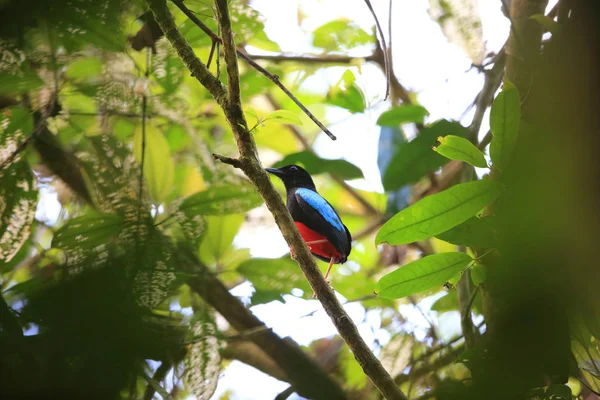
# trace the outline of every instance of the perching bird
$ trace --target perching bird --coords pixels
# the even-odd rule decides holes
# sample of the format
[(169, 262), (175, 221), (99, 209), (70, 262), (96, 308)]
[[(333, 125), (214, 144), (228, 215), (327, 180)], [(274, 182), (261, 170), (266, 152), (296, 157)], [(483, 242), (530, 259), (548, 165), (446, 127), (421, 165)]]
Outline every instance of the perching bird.
[(279, 168), (266, 168), (268, 172), (279, 177), (284, 183), (287, 194), (287, 207), (301, 235), (315, 257), (329, 263), (325, 278), (327, 280), (333, 264), (344, 263), (351, 251), (351, 234), (334, 209), (322, 196), (317, 193), (316, 188), (310, 175), (307, 171), (296, 165), (289, 165)]

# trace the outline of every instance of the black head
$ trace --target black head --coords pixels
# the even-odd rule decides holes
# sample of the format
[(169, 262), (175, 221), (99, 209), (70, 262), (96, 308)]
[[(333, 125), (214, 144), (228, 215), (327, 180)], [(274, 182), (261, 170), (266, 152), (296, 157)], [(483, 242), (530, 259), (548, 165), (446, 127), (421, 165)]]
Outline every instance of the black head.
[(266, 168), (266, 171), (280, 178), (283, 182), (287, 190), (295, 188), (308, 188), (316, 191), (314, 183), (309, 173), (302, 168), (296, 165), (288, 165), (280, 168)]

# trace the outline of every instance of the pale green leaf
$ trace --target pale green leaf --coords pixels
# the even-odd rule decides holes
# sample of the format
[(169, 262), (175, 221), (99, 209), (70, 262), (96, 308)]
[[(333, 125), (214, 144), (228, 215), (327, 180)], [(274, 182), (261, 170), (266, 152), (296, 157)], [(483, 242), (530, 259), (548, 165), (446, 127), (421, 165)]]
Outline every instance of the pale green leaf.
[(278, 122), (284, 124), (298, 125), (302, 125), (302, 121), (296, 113), (286, 110), (276, 110), (268, 115), (262, 122), (271, 121)]
[(473, 166), (482, 168), (486, 168), (487, 164), (483, 153), (468, 140), (462, 137), (451, 135), (438, 138), (439, 145), (433, 148), (434, 151), (452, 160), (464, 161)]
[(437, 235), (467, 220), (496, 199), (502, 191), (503, 185), (497, 181), (487, 180), (481, 180), (459, 184), (439, 193), (426, 197), (398, 213), (385, 223), (377, 234), (376, 243), (386, 242), (395, 245), (410, 243)]
[[(146, 185), (151, 199), (157, 203), (162, 203), (168, 196), (173, 187), (174, 181), (174, 165), (169, 148), (169, 144), (159, 129), (150, 124), (146, 124), (145, 135), (144, 174)], [(134, 153), (137, 161), (141, 163), (142, 157), (142, 126), (137, 126), (134, 137)]]
[(258, 206), (262, 204), (263, 200), (254, 187), (249, 184), (242, 184), (238, 185), (213, 186), (203, 191), (198, 192), (186, 198), (178, 209), (189, 215), (222, 215), (236, 213), (242, 213)]
[(377, 125), (382, 126), (397, 126), (404, 123), (423, 123), (425, 116), (429, 115), (429, 113), (424, 107), (417, 105), (404, 105), (400, 106), (396, 106), (382, 113), (377, 120)]

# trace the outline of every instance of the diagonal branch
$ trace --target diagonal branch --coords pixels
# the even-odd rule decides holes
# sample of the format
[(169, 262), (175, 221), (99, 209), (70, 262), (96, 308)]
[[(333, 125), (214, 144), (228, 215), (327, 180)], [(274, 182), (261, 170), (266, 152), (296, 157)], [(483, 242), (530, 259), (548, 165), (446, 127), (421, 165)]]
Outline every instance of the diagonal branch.
[[(296, 259), (307, 279), (341, 336), (346, 342), (365, 373), (380, 391), (386, 399), (405, 400), (406, 396), (401, 391), (379, 361), (374, 355), (360, 335), (357, 328), (339, 302), (333, 291), (325, 280), (297, 229), (282, 199), (275, 190), (266, 172), (262, 167), (259, 160), (256, 145), (246, 123), (240, 104), (229, 103), (230, 96), (221, 92), (222, 86), (218, 86), (217, 96), (213, 96), (221, 107), (232, 130), (240, 153), (241, 168), (258, 190), (272, 214), (284, 237), (296, 255)], [(148, 0), (150, 7), (159, 25), (177, 52), (191, 71), (193, 76), (206, 77), (206, 71), (195, 71), (193, 67), (205, 68), (204, 64), (195, 58), (191, 49), (176, 27), (174, 21), (167, 8), (164, 0)], [(230, 37), (223, 40), (225, 59), (228, 69), (237, 77), (237, 58), (229, 45), (232, 43)], [(221, 33), (231, 33), (230, 27), (222, 26), (229, 22), (227, 0), (216, 0)], [(320, 387), (315, 384), (315, 397), (324, 398)], [(213, 81), (205, 79), (208, 85), (214, 85)], [(286, 371), (292, 380), (291, 371)]]
[[(384, 70), (386, 77), (386, 88), (384, 101), (389, 97), (390, 91), (391, 73), (392, 73), (389, 60), (389, 53), (384, 34), (380, 24), (377, 16), (371, 4), (370, 0), (364, 0), (371, 13), (375, 21), (377, 31), (378, 31), (380, 36), (384, 55)], [(391, 41), (391, 35), (390, 38)]]
[[(281, 83), (278, 76), (270, 73), (242, 51), (238, 49), (236, 49), (234, 44), (235, 53), (252, 67), (268, 78), (270, 80), (277, 86), (325, 133), (325, 134), (333, 140), (336, 140), (336, 136), (326, 127), (320, 121), (314, 114), (308, 110), (286, 86)], [(222, 39), (211, 30), (189, 9), (183, 4), (182, 0), (172, 0), (175, 5), (193, 22), (206, 34), (210, 37), (213, 43), (222, 43)], [(219, 59), (217, 50), (217, 52), (217, 62)]]
[[(341, 177), (334, 173), (330, 173), (331, 178), (349, 194), (357, 201), (358, 201), (367, 213), (374, 216), (380, 216), (381, 214), (379, 210), (375, 207), (356, 190), (344, 181)], [(293, 125), (285, 125), (299, 142), (304, 149), (314, 153), (313, 148), (297, 127)], [(276, 109), (282, 108), (271, 95), (267, 94), (266, 97), (270, 104)]]

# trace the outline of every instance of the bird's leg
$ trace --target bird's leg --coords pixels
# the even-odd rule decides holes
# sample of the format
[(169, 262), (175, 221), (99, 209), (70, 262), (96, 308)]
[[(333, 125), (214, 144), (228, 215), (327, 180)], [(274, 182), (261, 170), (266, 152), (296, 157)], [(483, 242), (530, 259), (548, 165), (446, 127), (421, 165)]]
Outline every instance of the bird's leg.
[[(327, 283), (328, 284), (330, 285), (331, 284), (331, 280), (327, 279), (330, 272), (332, 268), (335, 258), (333, 257), (331, 257), (329, 265), (325, 275), (325, 279)], [(312, 297), (315, 298), (317, 297), (316, 294), (317, 293), (313, 291), (313, 293)]]
[(335, 260), (335, 258), (333, 257), (331, 257), (329, 265), (325, 275), (325, 279), (329, 285), (331, 282), (332, 281), (327, 279), (332, 268), (333, 264)]

